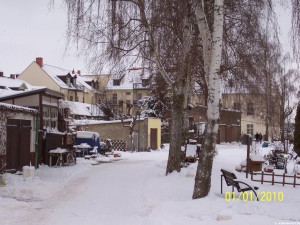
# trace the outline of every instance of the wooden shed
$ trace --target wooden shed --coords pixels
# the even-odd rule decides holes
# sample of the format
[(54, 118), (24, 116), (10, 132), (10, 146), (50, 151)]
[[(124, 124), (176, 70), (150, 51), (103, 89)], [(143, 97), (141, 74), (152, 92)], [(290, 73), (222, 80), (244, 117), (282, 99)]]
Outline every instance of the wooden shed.
[(9, 170), (14, 171), (22, 170), (22, 167), (26, 165), (35, 164), (35, 153), (37, 149), (35, 145), (36, 143), (36, 119), (38, 114), (38, 110), (13, 105), (4, 103), (0, 103), (0, 168), (3, 168), (4, 172)]

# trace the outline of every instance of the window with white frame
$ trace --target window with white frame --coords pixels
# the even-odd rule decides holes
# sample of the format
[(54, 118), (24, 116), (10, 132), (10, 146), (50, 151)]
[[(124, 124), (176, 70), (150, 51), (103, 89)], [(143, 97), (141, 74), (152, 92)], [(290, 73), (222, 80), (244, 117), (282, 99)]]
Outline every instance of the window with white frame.
[(253, 128), (254, 128), (253, 124), (247, 124), (247, 134), (253, 135)]
[(57, 128), (58, 124), (58, 109), (56, 108), (52, 108), (45, 106), (43, 108), (43, 125), (46, 129), (46, 127), (50, 127), (54, 129)]
[(112, 102), (115, 106), (118, 102), (118, 100), (117, 93), (114, 93), (112, 97)]
[(252, 102), (251, 102), (247, 104), (247, 115), (254, 115), (254, 107)]

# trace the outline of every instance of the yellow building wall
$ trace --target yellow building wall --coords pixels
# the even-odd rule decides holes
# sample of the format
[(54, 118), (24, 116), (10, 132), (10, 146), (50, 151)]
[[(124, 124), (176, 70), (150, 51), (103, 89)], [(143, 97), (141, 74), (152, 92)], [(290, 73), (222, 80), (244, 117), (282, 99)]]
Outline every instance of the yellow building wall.
[(56, 84), (52, 79), (36, 62), (32, 62), (20, 75), (18, 78), (27, 82), (32, 85), (37, 86), (45, 86), (50, 89), (60, 92), (61, 92), (59, 85)]
[(80, 101), (83, 102), (82, 99), (83, 101), (83, 96), (84, 98), (84, 103), (93, 104), (91, 103), (96, 104), (93, 102), (93, 98), (94, 94), (91, 90), (85, 88), (85, 92), (81, 92), (80, 94), (81, 98), (80, 96)]
[(150, 146), (150, 132), (151, 128), (157, 129), (157, 146), (160, 147), (161, 143), (161, 119), (159, 118), (147, 118), (148, 122), (148, 146)]
[[(73, 101), (75, 101), (75, 91), (69, 89), (63, 88), (62, 88), (56, 83), (53, 80), (36, 62), (32, 62), (20, 75), (18, 78), (27, 82), (32, 85), (37, 86), (45, 86), (50, 89), (57, 91), (63, 94), (66, 100), (70, 100), (70, 96), (73, 96)], [(84, 92), (77, 91), (78, 102), (82, 102), (91, 104), (92, 102), (93, 95), (94, 93), (90, 90), (86, 88), (84, 88)]]

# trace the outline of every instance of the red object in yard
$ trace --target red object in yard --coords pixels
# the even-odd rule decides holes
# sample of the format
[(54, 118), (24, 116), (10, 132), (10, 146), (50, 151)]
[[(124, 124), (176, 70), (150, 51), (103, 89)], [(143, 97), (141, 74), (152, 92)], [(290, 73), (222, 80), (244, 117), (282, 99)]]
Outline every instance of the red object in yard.
[(115, 158), (120, 157), (120, 154), (116, 153), (114, 154), (113, 154)]

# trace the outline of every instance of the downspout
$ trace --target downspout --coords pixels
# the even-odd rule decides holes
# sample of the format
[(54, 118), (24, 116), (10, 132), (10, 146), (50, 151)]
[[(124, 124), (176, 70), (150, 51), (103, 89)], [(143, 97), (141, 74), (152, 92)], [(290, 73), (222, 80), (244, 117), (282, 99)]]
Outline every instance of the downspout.
[(38, 167), (38, 138), (39, 124), (40, 120), (39, 122), (39, 117), (37, 114), (36, 119), (35, 134), (35, 169), (38, 169), (39, 165)]

